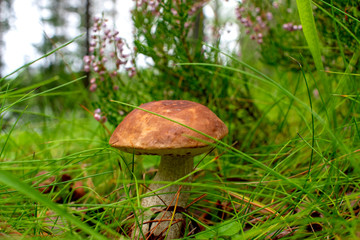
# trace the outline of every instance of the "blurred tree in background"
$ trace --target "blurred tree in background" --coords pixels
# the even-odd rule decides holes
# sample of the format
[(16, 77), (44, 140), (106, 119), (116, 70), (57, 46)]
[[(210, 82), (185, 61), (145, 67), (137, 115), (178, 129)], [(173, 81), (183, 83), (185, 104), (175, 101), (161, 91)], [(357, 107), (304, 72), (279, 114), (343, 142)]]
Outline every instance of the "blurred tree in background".
[(12, 13), (13, 13), (12, 6), (13, 0), (0, 0), (0, 79), (2, 76), (3, 60), (4, 62), (3, 56), (4, 42), (4, 35), (10, 28), (10, 22), (13, 18)]
[[(298, 61), (308, 70), (314, 70), (313, 60), (304, 37), (297, 10), (296, 1), (238, 1), (233, 11), (234, 17), (222, 15), (221, 10), (226, 1), (218, 0), (184, 1), (172, 0), (163, 1), (155, 0), (138, 0), (133, 2), (132, 17), (133, 23), (117, 22), (115, 6), (122, 3), (116, 0), (106, 1), (85, 0), (78, 2), (62, 1), (41, 1), (37, 3), (40, 10), (45, 32), (43, 42), (35, 47), (43, 54), (82, 33), (86, 33), (85, 37), (47, 58), (45, 64), (20, 76), (23, 80), (19, 84), (26, 84), (57, 76), (59, 80), (48, 85), (49, 88), (82, 76), (87, 75), (82, 84), (70, 85), (63, 91), (81, 100), (97, 120), (106, 121), (114, 127), (118, 124), (126, 113), (132, 109), (109, 102), (113, 99), (138, 105), (144, 102), (163, 99), (188, 99), (207, 105), (229, 125), (230, 133), (229, 141), (256, 145), (266, 143), (269, 132), (282, 131), (274, 124), (281, 116), (281, 109), (278, 116), (270, 118), (263, 112), (268, 105), (254, 102), (253, 97), (260, 82), (248, 73), (249, 68), (242, 62), (251, 63), (251, 66), (272, 77), (300, 71)], [(359, 6), (352, 1), (314, 1), (314, 12), (323, 47), (322, 51), (325, 68), (337, 71), (347, 69), (350, 62), (357, 63), (358, 56), (353, 54), (358, 52), (359, 37)], [(40, 106), (50, 106), (55, 113), (73, 108), (73, 100), (63, 95), (49, 97), (47, 102), (39, 102)], [(230, 49), (223, 48), (223, 37), (228, 25), (238, 26), (238, 39), (234, 48)], [(133, 42), (127, 42), (122, 36), (122, 28), (124, 24), (134, 24)], [(249, 129), (255, 121), (257, 128), (250, 131), (255, 137), (257, 141), (249, 141)], [(210, 8), (213, 13), (212, 18), (204, 14), (204, 7)], [(139, 65), (139, 59), (145, 59), (147, 66)], [(311, 91), (317, 91), (316, 85), (310, 84)], [(106, 5), (107, 11), (99, 12)]]

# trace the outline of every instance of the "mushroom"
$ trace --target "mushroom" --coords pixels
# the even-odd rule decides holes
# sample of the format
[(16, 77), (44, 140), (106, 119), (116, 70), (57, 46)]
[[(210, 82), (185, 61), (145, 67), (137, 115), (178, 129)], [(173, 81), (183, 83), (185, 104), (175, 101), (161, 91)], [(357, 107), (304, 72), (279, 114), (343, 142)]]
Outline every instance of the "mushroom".
[[(213, 140), (197, 132), (172, 121), (148, 112), (149, 111), (160, 115), (185, 125), (214, 138), (219, 140), (226, 136), (228, 132), (226, 125), (209, 109), (201, 104), (185, 100), (163, 100), (143, 104), (138, 107), (147, 110), (135, 109), (127, 115), (114, 131), (109, 141), (111, 146), (132, 154), (160, 155), (161, 159), (157, 174), (152, 181), (158, 182), (162, 181), (171, 182), (175, 181), (189, 174), (193, 169), (193, 162), (194, 156), (201, 154), (210, 150)], [(167, 232), (174, 207), (170, 211), (165, 211), (169, 206), (173, 206), (185, 208), (189, 197), (190, 185), (182, 185), (179, 196), (177, 193), (180, 186), (175, 184), (160, 190), (156, 191), (153, 195), (143, 198), (141, 204), (145, 208), (151, 209), (142, 214), (143, 220), (142, 231), (145, 236), (152, 234), (157, 237), (163, 237), (167, 234), (167, 239), (180, 238), (182, 225), (184, 221), (181, 213), (176, 213), (168, 234)], [(149, 187), (150, 191), (153, 191), (166, 185), (167, 184), (153, 183)], [(132, 233), (137, 238), (142, 236), (138, 229)], [(155, 212), (160, 213), (155, 217), (155, 221), (149, 221)], [(184, 181), (191, 182), (191, 176)]]

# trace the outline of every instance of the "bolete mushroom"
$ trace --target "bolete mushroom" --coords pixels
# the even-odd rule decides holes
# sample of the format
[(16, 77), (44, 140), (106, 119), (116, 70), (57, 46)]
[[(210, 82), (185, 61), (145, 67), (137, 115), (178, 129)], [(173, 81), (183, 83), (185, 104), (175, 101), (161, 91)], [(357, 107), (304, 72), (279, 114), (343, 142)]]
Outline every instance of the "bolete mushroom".
[[(194, 156), (201, 154), (210, 150), (212, 146), (208, 144), (215, 141), (199, 133), (181, 125), (151, 113), (139, 109), (135, 109), (129, 113), (117, 127), (113, 133), (109, 142), (111, 146), (132, 154), (161, 155), (161, 160), (157, 173), (153, 180), (158, 182), (162, 181), (171, 182), (175, 181), (189, 174), (193, 169), (193, 162)], [(208, 108), (198, 103), (184, 100), (164, 100), (160, 101), (151, 102), (138, 106), (141, 108), (168, 118), (204, 133), (207, 135), (219, 140), (228, 134), (228, 130), (224, 123)], [(164, 237), (168, 228), (172, 214), (170, 210), (168, 212), (160, 211), (170, 206), (186, 207), (189, 196), (190, 185), (183, 185), (179, 195), (180, 196), (176, 196), (180, 186), (175, 184), (163, 189), (161, 189), (151, 196), (143, 198), (141, 203), (143, 208), (151, 208), (151, 212), (144, 213), (142, 229), (144, 236), (151, 234), (157, 236)], [(180, 237), (183, 218), (181, 213), (176, 213), (166, 239), (172, 239)], [(148, 188), (153, 191), (167, 185), (165, 184), (152, 183)], [(152, 223), (146, 223), (154, 212), (161, 212)], [(138, 237), (140, 231), (137, 230), (134, 236)], [(186, 181), (191, 181), (190, 177)]]

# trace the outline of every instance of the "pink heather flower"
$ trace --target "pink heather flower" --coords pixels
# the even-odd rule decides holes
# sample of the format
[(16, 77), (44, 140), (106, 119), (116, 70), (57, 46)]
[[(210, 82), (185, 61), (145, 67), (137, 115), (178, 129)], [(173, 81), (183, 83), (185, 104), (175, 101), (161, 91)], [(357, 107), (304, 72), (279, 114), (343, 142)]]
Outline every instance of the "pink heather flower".
[(319, 93), (318, 89), (314, 89), (313, 92), (313, 94), (315, 98), (319, 98)]
[(273, 16), (271, 12), (267, 12), (266, 15), (267, 20), (271, 21), (273, 18)]
[(90, 66), (88, 65), (84, 65), (84, 70), (85, 72), (89, 72), (90, 70)]
[(262, 38), (258, 38), (260, 39), (257, 39), (257, 43), (262, 44), (263, 43), (263, 39)]
[(118, 49), (122, 49), (124, 45), (124, 43), (121, 39), (121, 41), (117, 41), (118, 43), (117, 42), (117, 47)]
[(287, 23), (283, 24), (283, 29), (287, 31), (292, 31), (293, 29), (293, 24), (291, 23)]
[(119, 91), (119, 86), (115, 85), (114, 87), (113, 85), (113, 90), (117, 91), (118, 89)]
[(83, 57), (83, 61), (87, 64), (88, 64), (92, 61), (91, 60), (90, 56), (86, 55)]
[(245, 23), (244, 21), (244, 26), (247, 27), (251, 27), (252, 25), (252, 21), (250, 19), (246, 19)]
[(244, 24), (244, 23), (248, 22), (248, 19), (244, 17), (240, 19), (240, 22)]
[(177, 15), (177, 11), (173, 8), (172, 7), (171, 12), (175, 17)]
[(94, 47), (90, 47), (89, 50), (90, 53), (93, 53), (95, 49)]
[(241, 8), (237, 7), (235, 10), (235, 14), (237, 18), (237, 19), (241, 19), (242, 16), (241, 11), (242, 13)]
[(293, 23), (286, 23), (284, 24), (283, 25), (283, 29), (287, 31), (293, 31), (302, 30), (302, 25), (293, 25)]
[(99, 108), (98, 108), (94, 110), (94, 113), (100, 114), (101, 113), (101, 109)]
[(95, 92), (97, 88), (97, 85), (94, 83), (90, 85), (89, 89), (91, 92)]
[(131, 68), (127, 68), (128, 74), (130, 78), (131, 76), (131, 78), (135, 76), (136, 74), (136, 69), (133, 67), (129, 67)]
[(111, 78), (112, 77), (115, 77), (117, 75), (117, 71), (114, 71), (110, 73)]
[(94, 116), (95, 120), (100, 121), (101, 119), (101, 115), (97, 113), (94, 113), (93, 118)]
[(117, 43), (121, 43), (122, 42), (122, 38), (120, 37), (115, 37), (115, 39), (114, 39)]
[(91, 85), (92, 84), (96, 83), (96, 78), (91, 78), (90, 81)]
[(261, 16), (257, 16), (256, 19), (257, 22), (260, 23), (262, 22), (262, 20)]

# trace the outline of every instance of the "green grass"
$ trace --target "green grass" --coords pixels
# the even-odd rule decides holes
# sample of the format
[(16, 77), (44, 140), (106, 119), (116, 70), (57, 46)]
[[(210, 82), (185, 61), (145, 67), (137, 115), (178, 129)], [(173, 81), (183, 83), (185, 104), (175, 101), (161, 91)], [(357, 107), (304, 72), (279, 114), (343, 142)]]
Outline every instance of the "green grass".
[[(360, 237), (359, 202), (360, 181), (359, 148), (359, 95), (357, 85), (359, 74), (346, 67), (344, 72), (322, 72), (318, 38), (306, 38), (317, 68), (315, 73), (307, 72), (300, 64), (298, 71), (286, 72), (280, 67), (269, 70), (265, 65), (245, 62), (230, 54), (222, 54), (233, 62), (234, 66), (204, 63), (179, 63), (179, 66), (192, 66), (201, 71), (217, 74), (223, 70), (234, 73), (226, 80), (240, 86), (246, 82), (253, 98), (240, 100), (255, 103), (261, 115), (255, 120), (243, 122), (241, 108), (234, 104), (216, 110), (231, 130), (229, 134), (209, 155), (199, 156), (194, 160), (198, 167), (191, 173), (193, 177), (190, 204), (185, 213), (188, 223), (184, 234), (192, 234), (183, 238), (212, 239), (262, 239), (278, 237), (284, 239), (356, 239)], [(78, 96), (87, 96), (87, 89), (76, 86), (82, 77), (64, 83), (56, 76), (16, 89), (18, 79), (1, 79), (0, 159), (0, 236), (12, 239), (38, 238), (91, 239), (117, 239), (129, 236), (130, 228), (136, 219), (141, 199), (149, 194), (144, 186), (150, 184), (159, 160), (153, 156), (135, 156), (119, 152), (108, 145), (109, 134), (107, 129), (114, 130), (109, 123), (102, 125), (79, 105), (90, 108), (90, 101)], [(49, 97), (72, 98), (73, 107), (60, 113), (46, 107), (38, 107), (40, 102), (49, 103)], [(308, 6), (298, 1), (306, 36), (316, 34)], [(86, 194), (78, 199), (72, 199), (76, 189), (73, 185), (80, 182)], [(56, 180), (40, 187), (49, 187), (49, 193), (41, 193), (39, 184), (52, 177)], [(221, 106), (221, 97), (212, 96), (208, 99), (213, 107)], [(124, 103), (123, 99), (114, 99), (114, 106), (120, 105), (135, 108), (134, 104)], [(237, 99), (237, 89), (228, 92), (228, 99)], [(151, 81), (152, 75), (144, 72), (144, 82)], [(150, 95), (142, 85), (138, 94)], [(69, 93), (62, 89), (72, 86), (76, 90)], [(313, 94), (314, 87), (320, 89), (320, 95)], [(353, 61), (357, 62), (358, 54), (354, 53)], [(54, 54), (67, 44), (49, 53)], [(28, 64), (16, 71), (29, 68)], [(133, 82), (131, 88), (141, 83)], [(44, 175), (37, 175), (42, 171), (47, 171)], [(164, 184), (179, 184), (175, 181)]]
[[(263, 114), (282, 115), (283, 129), (291, 124), (295, 132), (286, 132), (287, 137), (279, 136), (280, 132), (275, 132), (267, 138), (271, 144), (251, 149), (247, 146), (241, 151), (224, 142), (211, 154), (203, 159), (198, 158), (197, 162), (201, 161), (197, 170), (192, 173), (196, 181), (192, 182), (191, 201), (205, 193), (207, 195), (186, 209), (188, 218), (203, 231), (194, 236), (199, 239), (220, 237), (235, 239), (261, 238), (294, 232), (295, 239), (310, 236), (321, 239), (329, 235), (356, 239), (359, 224), (357, 206), (359, 188), (357, 142), (359, 137), (356, 118), (349, 122), (340, 122), (335, 129), (329, 126), (319, 113), (305, 102), (312, 98), (304, 82), (296, 88), (297, 97), (278, 83), (279, 94), (271, 101), (275, 104)], [(23, 238), (53, 234), (58, 237), (91, 238), (116, 238), (126, 235), (129, 226), (135, 219), (127, 217), (139, 207), (139, 199), (146, 196), (142, 184), (149, 184), (152, 173), (148, 173), (146, 179), (142, 179), (142, 173), (147, 171), (142, 166), (149, 156), (135, 156), (135, 169), (132, 164), (133, 156), (121, 154), (107, 146), (108, 135), (102, 126), (78, 107), (75, 113), (67, 113), (59, 117), (41, 113), (34, 114), (25, 108), (19, 111), (14, 107), (21, 101), (27, 102), (28, 95), (35, 98), (41, 96), (30, 92), (11, 102), (5, 96), (4, 112), (10, 110), (19, 117), (3, 130), (0, 171), (2, 211), (0, 219), (4, 236)], [(71, 193), (69, 185), (81, 180), (87, 193), (82, 199), (72, 202), (68, 200)], [(48, 185), (56, 187), (49, 194), (40, 194), (34, 182), (43, 180), (56, 175), (57, 181)], [(255, 139), (258, 125), (255, 121), (249, 139)], [(59, 180), (64, 173), (71, 175), (73, 179), (63, 182)], [(40, 177), (35, 175), (40, 171), (48, 171), (47, 175)], [(313, 100), (313, 105), (321, 104), (321, 100)], [(157, 160), (151, 157), (155, 168)], [(225, 155), (216, 158), (223, 150)], [(337, 109), (327, 109), (328, 114)], [(55, 220), (50, 221), (48, 216), (53, 216)], [(31, 116), (37, 120), (30, 122)], [(315, 231), (310, 226), (317, 226)], [(352, 127), (352, 131), (344, 129)]]

